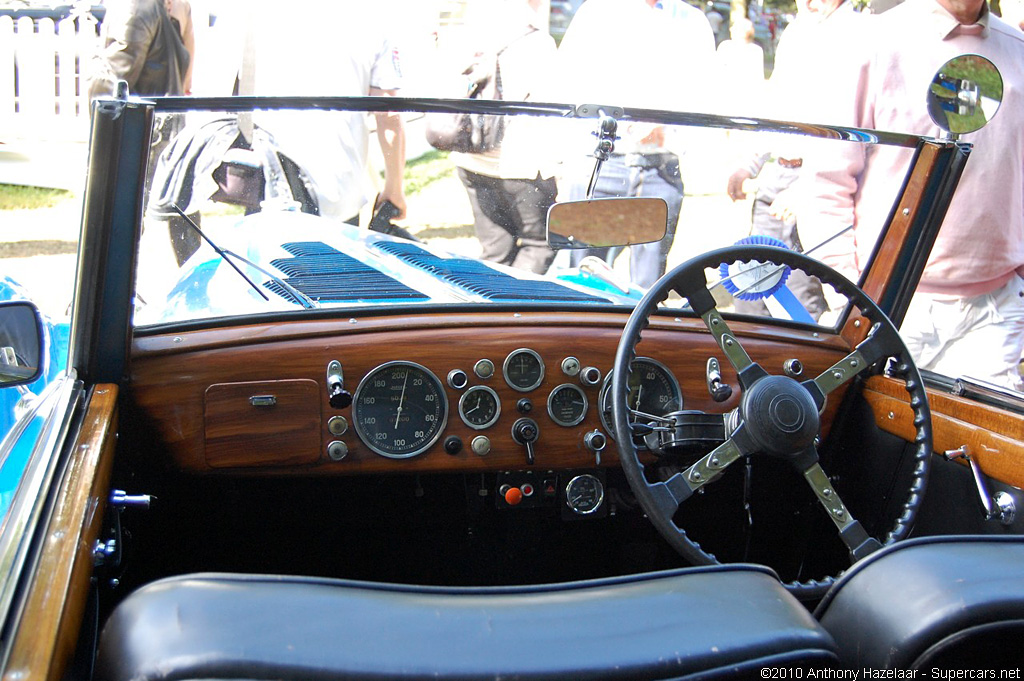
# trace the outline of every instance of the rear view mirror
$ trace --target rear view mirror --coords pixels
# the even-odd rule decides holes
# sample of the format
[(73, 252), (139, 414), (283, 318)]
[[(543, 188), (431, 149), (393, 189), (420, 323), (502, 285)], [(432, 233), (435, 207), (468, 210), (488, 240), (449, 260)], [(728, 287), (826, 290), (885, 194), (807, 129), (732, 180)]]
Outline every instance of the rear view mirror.
[(936, 74), (929, 88), (927, 102), (930, 117), (939, 127), (955, 136), (977, 131), (986, 125), (999, 109), (1003, 96), (1003, 83), (1000, 73), (993, 63), (986, 58), (978, 55), (961, 55), (945, 63)]
[(632, 245), (660, 241), (667, 232), (668, 204), (661, 198), (603, 198), (559, 203), (551, 206), (548, 213), (548, 243), (553, 249), (564, 249), (601, 248)]
[(44, 363), (44, 348), (43, 323), (39, 311), (32, 303), (26, 301), (0, 302), (0, 388), (28, 384), (33, 382), (41, 376)]

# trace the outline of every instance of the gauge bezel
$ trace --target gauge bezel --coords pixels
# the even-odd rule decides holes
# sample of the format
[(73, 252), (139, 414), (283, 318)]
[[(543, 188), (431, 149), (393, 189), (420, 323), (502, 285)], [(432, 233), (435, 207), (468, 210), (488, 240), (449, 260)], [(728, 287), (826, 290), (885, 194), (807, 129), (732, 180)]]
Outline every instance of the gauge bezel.
[[(547, 408), (548, 414), (552, 421), (558, 425), (565, 427), (571, 427), (579, 424), (584, 420), (589, 409), (589, 402), (587, 397), (583, 390), (578, 385), (571, 383), (563, 383), (552, 389), (547, 398)], [(583, 402), (583, 407), (578, 418), (571, 421), (564, 421), (556, 417), (552, 406), (553, 397), (559, 392), (565, 389), (570, 389), (576, 392), (578, 396), (582, 398)]]
[[(583, 473), (572, 478), (565, 486), (565, 502), (567, 507), (574, 513), (581, 516), (590, 515), (596, 512), (602, 507), (605, 496), (605, 487), (603, 482), (595, 475), (588, 473)], [(571, 503), (570, 491), (574, 485), (578, 484), (583, 479), (589, 479), (594, 482), (599, 493), (597, 500), (593, 507), (587, 510), (581, 510)]]
[[(446, 428), (449, 410), (448, 400), (444, 385), (432, 371), (424, 366), (414, 362), (401, 360), (394, 360), (379, 365), (369, 371), (359, 383), (353, 396), (352, 411), (352, 417), (353, 425), (361, 442), (374, 453), (389, 459), (408, 459), (419, 455), (426, 451), (440, 439)], [(411, 370), (422, 372), (424, 376), (432, 382), (441, 401), (440, 410), (440, 417), (435, 431), (425, 443), (406, 452), (396, 453), (384, 450), (375, 445), (364, 429), (359, 413), (359, 405), (369, 382), (380, 372), (396, 366), (402, 366), (407, 367)]]
[[(610, 414), (606, 415), (605, 410), (605, 399), (610, 390), (613, 375), (613, 371), (609, 371), (606, 375), (598, 395), (598, 402), (597, 406), (599, 418), (605, 431), (614, 439), (615, 435), (614, 427), (609, 422)], [(631, 362), (631, 366), (640, 363), (647, 363), (655, 366), (664, 372), (670, 379), (679, 401), (679, 410), (683, 410), (684, 398), (679, 382), (674, 374), (664, 363), (649, 357), (637, 357)]]
[[(532, 349), (523, 347), (525, 348), (519, 348), (509, 353), (502, 365), (502, 371), (503, 377), (507, 385), (518, 392), (529, 392), (540, 386), (543, 381), (545, 374), (545, 364), (540, 354)], [(508, 369), (511, 362), (514, 358), (524, 353), (533, 357), (537, 362), (539, 366), (539, 375), (534, 383), (527, 386), (520, 386), (515, 384), (509, 377)]]
[[(460, 397), (458, 407), (459, 415), (464, 424), (470, 428), (476, 430), (483, 430), (492, 426), (498, 421), (501, 413), (501, 403), (497, 393), (491, 387), (480, 385), (477, 385), (467, 388), (464, 394)], [(472, 394), (480, 391), (484, 392), (490, 395), (494, 401), (495, 409), (495, 414), (490, 420), (482, 424), (476, 424), (470, 421), (464, 411), (464, 404), (468, 397)]]

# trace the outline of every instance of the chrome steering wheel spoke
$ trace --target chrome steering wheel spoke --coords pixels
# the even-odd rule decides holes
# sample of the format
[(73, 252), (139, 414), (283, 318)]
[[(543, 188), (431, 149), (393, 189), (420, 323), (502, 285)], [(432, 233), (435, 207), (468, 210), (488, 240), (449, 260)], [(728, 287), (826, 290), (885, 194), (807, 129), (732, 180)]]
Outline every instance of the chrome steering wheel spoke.
[(751, 452), (744, 451), (736, 440), (730, 438), (685, 470), (674, 474), (667, 481), (649, 484), (650, 489), (663, 516), (669, 518), (673, 516), (678, 508), (697, 491), (713, 480), (730, 465)]
[(840, 536), (850, 552), (851, 562), (855, 562), (868, 555), (881, 547), (881, 543), (869, 535), (860, 523), (852, 516), (835, 489), (827, 475), (816, 460), (815, 453), (815, 462), (803, 471), (803, 476), (839, 531)]
[(741, 387), (745, 389), (768, 374), (758, 364), (751, 359), (739, 341), (717, 309), (713, 307), (700, 316), (730, 363), (735, 368)]
[(891, 339), (885, 339), (886, 335), (882, 327), (876, 324), (865, 339), (848, 355), (805, 385), (810, 389), (810, 384), (816, 386), (822, 399), (858, 375), (887, 357), (892, 356), (899, 348), (893, 349)]

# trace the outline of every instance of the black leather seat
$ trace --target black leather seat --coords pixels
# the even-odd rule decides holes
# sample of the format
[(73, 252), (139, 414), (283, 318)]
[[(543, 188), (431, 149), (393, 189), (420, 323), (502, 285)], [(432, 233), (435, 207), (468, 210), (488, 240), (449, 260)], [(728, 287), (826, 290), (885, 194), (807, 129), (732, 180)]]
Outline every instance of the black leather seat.
[(842, 666), (849, 668), (898, 669), (929, 669), (933, 667), (969, 669), (1020, 668), (1024, 655), (1024, 536), (993, 536), (923, 537), (891, 545), (858, 563), (834, 585), (814, 613), (838, 643)]
[(765, 664), (832, 666), (836, 661), (833, 641), (803, 606), (785, 590), (771, 571), (754, 565), (700, 568), (567, 584), (500, 588), (453, 588), (409, 586), (296, 577), (225, 574), (186, 575), (155, 582), (134, 592), (115, 609), (102, 631), (95, 678), (99, 680), (143, 679), (258, 679), (561, 678), (662, 679), (705, 673), (708, 678), (751, 677)]

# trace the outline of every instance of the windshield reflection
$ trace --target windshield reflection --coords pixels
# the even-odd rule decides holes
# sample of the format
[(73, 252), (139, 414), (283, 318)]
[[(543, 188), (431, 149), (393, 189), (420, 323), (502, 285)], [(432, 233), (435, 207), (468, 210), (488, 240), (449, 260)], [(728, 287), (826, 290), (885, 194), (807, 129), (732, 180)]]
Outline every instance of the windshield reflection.
[[(698, 254), (746, 240), (763, 243), (753, 221), (764, 180), (746, 179), (743, 198), (729, 195), (730, 175), (738, 158), (783, 140), (797, 140), (806, 159), (859, 143), (685, 125), (657, 124), (660, 143), (688, 159), (684, 164), (647, 168), (648, 156), (612, 154), (596, 179), (602, 193), (621, 201), (634, 193), (630, 182), (652, 175), (678, 182), (686, 189), (676, 215), (660, 196), (633, 203), (624, 200), (616, 214), (581, 216), (567, 233), (580, 248), (563, 248), (558, 239), (540, 245), (551, 253), (544, 268), (530, 257), (520, 262), (495, 252), (512, 247), (479, 228), (473, 197), (480, 198), (485, 188), (466, 183), (458, 153), (436, 150), (425, 143), (429, 115), (413, 111), (399, 112), (410, 144), (405, 171), (405, 213), (389, 202), (376, 201), (372, 181), (383, 182), (383, 159), (368, 155), (369, 200), (349, 219), (331, 207), (334, 196), (351, 185), (332, 172), (324, 174), (293, 161), (302, 155), (285, 146), (269, 127), (282, 118), (312, 129), (325, 126), (335, 134), (354, 112), (287, 110), (254, 114), (252, 140), (242, 143), (236, 111), (182, 111), (166, 114), (176, 120), (154, 170), (148, 194), (140, 254), (135, 322), (139, 326), (221, 317), (335, 308), (354, 310), (386, 306), (487, 305), (631, 306), (665, 270)], [(553, 193), (553, 224), (557, 227), (564, 206), (578, 200), (593, 176), (595, 135), (601, 120), (519, 115), (506, 117), (506, 140), (515, 140), (520, 152), (551, 173), (553, 189), (525, 182), (521, 200), (546, 207)], [(806, 312), (776, 301), (778, 290), (729, 286), (736, 272), (709, 272), (709, 282), (721, 281), (722, 311), (828, 325), (834, 324), (846, 302), (839, 296), (816, 308), (802, 297), (799, 272), (787, 275), (787, 286)], [(529, 251), (530, 238), (507, 235), (517, 252)], [(817, 258), (829, 247), (816, 248), (829, 237), (801, 246)], [(651, 243), (653, 260), (645, 260), (643, 241)], [(664, 305), (680, 307), (686, 302), (670, 298)], [(619, 129), (637, 128), (646, 124), (629, 122)]]

